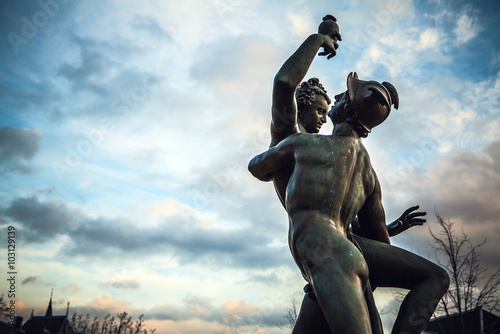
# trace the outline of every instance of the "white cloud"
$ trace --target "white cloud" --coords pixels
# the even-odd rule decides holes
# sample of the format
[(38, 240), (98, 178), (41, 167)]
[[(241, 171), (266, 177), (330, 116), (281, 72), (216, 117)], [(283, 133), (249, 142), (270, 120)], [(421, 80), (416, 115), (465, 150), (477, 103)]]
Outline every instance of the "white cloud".
[[(381, 180), (388, 217), (394, 218), (417, 200), (430, 213), (435, 203), (443, 214), (456, 217), (466, 227), (474, 222), (482, 233), (487, 227), (495, 241), (498, 234), (491, 216), (497, 215), (496, 149), (485, 149), (498, 138), (500, 81), (497, 73), (471, 80), (465, 75), (476, 70), (474, 62), (469, 72), (458, 72), (456, 63), (464, 44), (479, 36), (481, 13), (470, 7), (443, 10), (441, 0), (433, 22), (410, 1), (395, 1), (402, 6), (392, 14), (389, 2), (365, 2), (342, 5), (338, 14), (304, 1), (271, 3), (221, 0), (207, 2), (192, 0), (180, 2), (103, 2), (95, 6), (73, 2), (35, 38), (6, 67), (3, 99), (5, 120), (27, 130), (24, 140), (1, 146), (9, 159), (27, 164), (38, 174), (6, 175), (0, 188), (1, 223), (14, 223), (31, 228), (26, 235), (36, 241), (23, 248), (23, 271), (40, 278), (23, 287), (31, 305), (45, 310), (47, 299), (39, 293), (51, 285), (72, 298), (72, 305), (120, 312), (127, 308), (153, 315), (151, 326), (181, 333), (218, 332), (255, 327), (256, 321), (248, 314), (274, 306), (274, 314), (259, 327), (261, 331), (278, 332), (270, 320), (281, 318), (292, 294), (300, 295), (303, 282), (286, 246), (287, 217), (270, 184), (258, 182), (245, 170), (249, 158), (268, 147), (272, 79), (281, 65), (309, 33), (314, 33), (323, 14), (332, 14), (338, 17), (343, 38), (338, 56), (329, 61), (318, 57), (307, 75), (320, 77), (330, 94), (344, 89), (347, 72), (357, 71), (362, 79), (388, 80), (396, 86), (400, 94), (401, 108), (365, 140)], [(84, 141), (94, 145), (61, 180), (54, 174), (53, 163), (65, 163), (71, 151), (80, 150)], [(427, 241), (425, 233), (416, 230), (396, 240), (406, 247)], [(102, 120), (110, 120), (114, 128), (100, 137), (92, 130), (100, 129)], [(118, 102), (131, 101), (124, 118), (113, 107)], [(148, 79), (151, 68), (162, 80), (155, 86)], [(138, 88), (149, 82), (146, 99), (141, 100)], [(94, 253), (92, 264), (81, 258)], [(224, 324), (223, 312), (234, 314)], [(168, 313), (177, 318), (158, 321)], [(114, 256), (115, 265), (102, 255)], [(30, 15), (20, 10), (19, 17)]]
[(458, 44), (463, 44), (469, 41), (474, 38), (479, 34), (482, 29), (480, 25), (477, 20), (477, 17), (473, 11), (472, 13), (471, 7), (468, 7), (464, 13), (458, 18), (454, 32), (455, 37)]
[(291, 23), (293, 33), (300, 38), (304, 38), (317, 30), (317, 23), (313, 21), (310, 15), (300, 15), (292, 13), (288, 13), (288, 17)]
[(439, 35), (437, 30), (436, 29), (428, 28), (420, 34), (419, 40), (420, 44), (419, 45), (422, 50), (433, 48), (438, 46), (439, 42)]

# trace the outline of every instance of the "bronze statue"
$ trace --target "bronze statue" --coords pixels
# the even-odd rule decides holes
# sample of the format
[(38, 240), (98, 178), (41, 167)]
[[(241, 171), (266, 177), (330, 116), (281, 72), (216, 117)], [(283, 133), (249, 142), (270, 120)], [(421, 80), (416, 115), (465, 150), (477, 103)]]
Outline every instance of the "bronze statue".
[[(303, 220), (290, 213), (291, 205), (286, 206), (291, 218), (290, 241), (292, 252), (305, 277), (310, 281), (314, 275), (320, 275), (319, 282), (327, 278), (333, 268), (340, 270), (335, 247), (351, 247), (352, 255), (358, 260), (353, 263), (359, 266), (359, 272), (353, 271), (349, 273), (359, 278), (359, 283), (342, 292), (353, 291), (367, 293), (367, 272), (363, 272), (363, 266), (367, 263), (370, 270), (370, 279), (378, 286), (397, 286), (415, 289), (437, 283), (434, 295), (439, 297), (446, 280), (433, 264), (411, 253), (389, 246), (381, 247), (382, 243), (356, 237), (359, 245), (365, 254), (366, 262), (352, 243), (346, 244), (348, 235), (352, 240), (348, 227), (357, 213), (355, 204), (349, 209), (349, 214), (336, 212), (331, 209), (336, 207), (339, 194), (335, 188), (340, 184), (320, 185), (313, 183), (318, 178), (329, 181), (333, 172), (339, 173), (334, 179), (344, 185), (349, 185), (353, 189), (363, 188), (365, 183), (359, 181), (359, 176), (352, 175), (350, 179), (337, 178), (345, 171), (345, 166), (336, 166), (328, 171), (307, 171), (303, 173), (297, 173), (298, 162), (272, 167), (269, 175), (262, 175), (263, 163), (257, 158), (249, 165), (256, 175), (266, 180), (273, 179), (278, 195), (284, 204), (285, 192), (290, 176), (294, 175), (294, 190), (297, 180), (310, 178), (308, 186), (318, 192), (313, 198), (319, 202), (314, 204), (320, 213), (328, 206), (334, 217), (331, 234), (334, 238), (343, 237), (338, 245), (326, 236), (327, 243), (322, 243), (315, 239), (315, 233), (308, 235), (308, 240), (324, 249), (330, 260), (324, 269), (315, 268), (314, 274), (304, 262), (304, 255), (297, 251), (297, 243), (294, 238), (295, 232), (294, 226), (304, 226)], [(334, 56), (338, 47), (337, 40), (341, 40), (337, 25), (330, 35), (317, 34), (310, 36), (285, 63), (277, 74), (274, 84), (271, 133), (272, 133), (271, 147), (300, 130), (316, 134), (324, 122), (325, 114), (328, 107), (329, 99), (322, 87), (316, 79), (310, 80), (297, 89), (298, 117), (299, 121), (297, 125), (297, 109), (294, 99), (295, 88), (305, 75), (317, 51), (323, 46), (324, 50), (320, 55), (325, 55), (329, 58)], [(397, 92), (389, 83), (364, 82), (352, 75), (348, 81), (351, 94), (349, 103), (345, 103), (350, 91), (336, 96), (337, 106), (353, 105), (341, 112), (334, 106), (329, 116), (337, 118), (332, 139), (338, 140), (344, 137), (350, 137), (360, 150), (350, 158), (369, 162), (368, 156), (360, 141), (372, 128), (387, 117), (391, 104), (397, 105)], [(354, 333), (354, 327), (350, 326), (348, 320), (346, 326), (337, 323), (330, 313), (332, 305), (329, 298), (337, 295), (339, 288), (319, 283), (319, 288), (312, 283), (316, 294), (320, 290), (323, 297), (319, 297), (321, 308), (310, 298), (305, 297), (294, 333), (312, 333), (329, 332), (324, 315), (332, 328), (350, 328), (345, 332)], [(380, 215), (371, 222), (371, 217), (359, 211), (361, 231), (368, 237), (389, 243), (382, 207), (376, 208), (367, 202), (366, 207)], [(370, 328), (375, 332), (382, 330), (373, 328), (375, 321), (370, 324), (366, 301), (362, 298), (354, 298), (355, 301), (347, 303), (355, 312), (350, 315), (361, 315), (362, 321), (358, 317), (351, 319), (360, 326), (359, 330)], [(407, 210), (399, 220), (389, 225), (394, 233), (398, 233), (414, 225), (421, 225), (425, 220), (418, 217), (424, 213), (412, 213), (418, 206)], [(408, 312), (417, 309), (408, 304), (413, 300), (419, 300), (420, 296), (417, 292), (411, 291), (415, 298), (407, 298), (403, 304), (402, 310), (407, 308), (406, 319), (401, 312), (393, 330), (398, 333), (406, 328), (403, 324), (408, 321)], [(310, 158), (318, 155), (326, 149), (332, 149), (330, 159), (336, 159), (346, 151), (344, 145), (311, 149)], [(392, 273), (384, 276), (380, 270), (381, 266), (389, 266), (390, 270), (397, 271), (410, 268), (413, 276), (406, 273)], [(301, 187), (293, 193), (302, 202), (310, 196), (307, 189)], [(359, 206), (363, 197), (349, 196), (343, 199), (349, 203), (354, 202)], [(368, 170), (373, 177), (373, 186), (379, 186), (373, 171), (368, 165), (363, 169), (357, 170), (357, 172)], [(346, 126), (354, 129), (349, 136), (339, 135)], [(326, 189), (336, 193), (338, 197), (320, 196)], [(270, 151), (283, 152), (279, 145), (260, 157), (272, 155)], [(365, 192), (364, 197), (371, 199), (379, 195), (379, 190), (368, 196)], [(307, 138), (311, 136), (304, 134), (291, 137)], [(312, 136), (318, 140), (323, 142), (324, 136)], [(384, 232), (381, 232), (379, 224), (384, 223)], [(425, 307), (433, 310), (435, 306), (429, 304)], [(348, 307), (342, 307), (342, 311), (350, 312)], [(414, 265), (404, 265), (410, 259)], [(370, 113), (368, 107), (376, 106)], [(388, 111), (382, 115), (375, 112)], [(370, 229), (375, 226), (376, 234)], [(336, 305), (344, 305), (337, 300)], [(289, 138), (287, 142), (297, 140)], [(356, 312), (357, 306), (362, 307)], [(309, 91), (314, 94), (305, 94)], [(306, 143), (310, 139), (304, 139)], [(419, 270), (419, 274), (413, 273)], [(428, 283), (428, 277), (432, 278)]]

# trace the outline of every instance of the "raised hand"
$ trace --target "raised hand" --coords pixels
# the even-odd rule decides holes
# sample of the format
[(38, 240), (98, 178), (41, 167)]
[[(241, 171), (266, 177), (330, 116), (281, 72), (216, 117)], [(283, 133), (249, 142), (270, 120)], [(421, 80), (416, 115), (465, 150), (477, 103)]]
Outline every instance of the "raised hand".
[(335, 56), (336, 54), (336, 49), (338, 49), (338, 44), (336, 40), (336, 38), (331, 38), (330, 36), (324, 35), (320, 35), (323, 36), (323, 42), (322, 46), (324, 50), (317, 55), (322, 56), (327, 56), (327, 60)]
[(331, 15), (327, 15), (323, 18), (323, 22), (319, 25), (318, 29), (318, 33), (330, 37), (332, 43), (328, 40), (325, 41), (325, 45), (323, 45), (324, 50), (317, 55), (322, 56), (327, 56), (327, 59), (334, 57), (338, 48), (338, 44), (337, 41), (342, 41), (336, 18)]
[(426, 218), (419, 218), (426, 215), (426, 212), (413, 212), (420, 207), (417, 205), (407, 209), (397, 220), (387, 225), (388, 232), (391, 237), (399, 234), (414, 226), (421, 226), (426, 222)]

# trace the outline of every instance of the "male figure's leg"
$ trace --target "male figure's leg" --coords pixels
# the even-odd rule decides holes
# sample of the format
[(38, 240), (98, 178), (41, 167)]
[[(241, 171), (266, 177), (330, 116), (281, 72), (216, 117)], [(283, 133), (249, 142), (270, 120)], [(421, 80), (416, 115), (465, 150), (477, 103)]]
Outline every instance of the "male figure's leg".
[(296, 321), (292, 334), (331, 334), (329, 326), (317, 301), (310, 298), (307, 293), (306, 293), (302, 302), (297, 320)]
[(424, 258), (400, 248), (360, 237), (355, 237), (362, 250), (364, 257), (370, 269), (370, 281), (373, 287), (396, 287), (410, 290), (401, 305), (392, 333), (407, 334), (419, 333), (425, 328), (439, 301), (446, 292), (449, 284), (449, 278), (445, 270)]
[(300, 265), (301, 269), (312, 285), (320, 307), (333, 333), (357, 333), (362, 334), (371, 333), (371, 329), (369, 315), (363, 291), (368, 279), (368, 267), (359, 250), (344, 236), (328, 224), (315, 223), (313, 230), (309, 220), (304, 228), (293, 241), (292, 251), (296, 260)]
[[(308, 292), (304, 297), (292, 334), (331, 334), (330, 328), (313, 292)], [(370, 313), (372, 330), (373, 334), (378, 333), (383, 333), (383, 330), (378, 311), (372, 294), (371, 285), (365, 289), (365, 300)], [(307, 285), (311, 288), (310, 284)]]
[[(440, 298), (446, 293), (449, 283), (448, 275), (443, 269), (431, 262), (417, 255), (399, 248), (359, 237), (355, 238), (362, 250), (370, 271), (370, 281), (373, 287), (396, 287), (411, 290), (405, 299), (402, 305), (393, 329), (393, 333), (419, 333), (424, 329), (434, 310)], [(321, 334), (330, 332), (325, 323), (324, 317), (318, 303), (305, 296), (302, 304), (294, 333), (312, 333)], [(314, 323), (314, 327), (308, 327)]]

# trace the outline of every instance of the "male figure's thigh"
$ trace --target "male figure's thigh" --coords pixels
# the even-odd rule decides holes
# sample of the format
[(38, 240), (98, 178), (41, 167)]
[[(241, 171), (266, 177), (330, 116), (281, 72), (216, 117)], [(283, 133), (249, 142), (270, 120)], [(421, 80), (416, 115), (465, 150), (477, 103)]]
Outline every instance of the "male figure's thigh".
[(360, 276), (367, 276), (368, 272), (366, 263), (361, 253), (351, 241), (328, 223), (316, 221), (312, 224), (305, 226), (303, 230), (298, 233), (294, 241), (294, 251), (298, 257), (301, 264), (301, 269), (305, 271), (307, 276), (317, 272), (327, 270), (341, 273), (351, 273)]
[(356, 236), (355, 239), (361, 248), (364, 257), (368, 265), (370, 280), (372, 287), (395, 287), (407, 289), (411, 289), (425, 278), (431, 275), (441, 268), (430, 261), (418, 255), (395, 246), (390, 245), (377, 241)]

